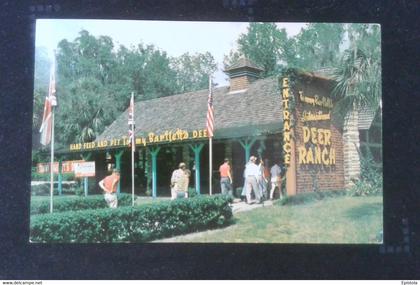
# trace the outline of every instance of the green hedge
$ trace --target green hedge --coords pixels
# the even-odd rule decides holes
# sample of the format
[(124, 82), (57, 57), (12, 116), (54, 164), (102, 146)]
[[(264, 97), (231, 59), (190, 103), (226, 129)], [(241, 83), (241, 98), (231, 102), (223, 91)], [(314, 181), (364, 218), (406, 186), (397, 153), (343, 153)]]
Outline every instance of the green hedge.
[[(54, 197), (53, 204), (53, 208), (54, 212), (76, 211), (81, 210), (94, 209), (103, 208), (107, 208), (108, 206), (104, 199), (104, 195), (92, 195), (85, 197), (65, 197), (67, 196)], [(32, 198), (31, 203), (30, 211), (31, 215), (49, 213), (50, 207), (50, 201), (48, 197), (42, 197), (46, 199), (36, 199)], [(118, 206), (127, 206), (131, 205), (132, 201), (132, 196), (129, 194), (123, 194), (123, 193), (118, 196)]]
[(37, 215), (31, 217), (30, 238), (31, 242), (54, 242), (67, 243), (72, 242), (85, 243), (108, 242), (143, 242), (205, 229), (213, 228), (227, 224), (231, 220), (232, 211), (229, 205), (231, 198), (223, 195), (216, 195), (212, 196), (198, 196), (194, 198), (160, 202), (132, 207), (124, 207), (113, 209), (101, 209)]
[[(45, 196), (50, 195), (50, 184), (46, 182), (45, 184), (33, 185), (31, 185), (31, 195), (34, 196)], [(67, 195), (79, 195), (83, 193), (83, 189), (77, 185), (79, 183), (72, 185), (63, 184), (62, 187), (62, 194)], [(54, 195), (58, 195), (58, 184), (56, 181), (54, 184)]]
[[(31, 176), (31, 180), (34, 181), (50, 181), (50, 173), (37, 173), (36, 171), (32, 171)], [(74, 173), (63, 173), (62, 176), (62, 181), (74, 181), (76, 178)], [(58, 179), (58, 174), (54, 173), (53, 176), (54, 176), (54, 180), (57, 181)]]
[(327, 191), (322, 191), (312, 192), (302, 193), (295, 195), (291, 196), (287, 196), (283, 199), (282, 200), (278, 200), (274, 203), (281, 205), (292, 205), (303, 204), (320, 200), (331, 197), (343, 196), (347, 195), (347, 194), (346, 190), (325, 190)]

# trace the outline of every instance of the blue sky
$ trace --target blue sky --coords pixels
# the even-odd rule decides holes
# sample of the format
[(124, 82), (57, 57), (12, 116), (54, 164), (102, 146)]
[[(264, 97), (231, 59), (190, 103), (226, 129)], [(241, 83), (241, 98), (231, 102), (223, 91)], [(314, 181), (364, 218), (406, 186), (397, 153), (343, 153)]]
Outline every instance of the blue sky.
[[(191, 54), (209, 52), (213, 55), (220, 69), (214, 74), (215, 82), (221, 85), (227, 85), (226, 76), (222, 71), (223, 65), (223, 57), (231, 50), (236, 48), (236, 41), (240, 34), (246, 32), (249, 23), (244, 22), (190, 22), (158, 21), (111, 20), (85, 20), (41, 19), (36, 21), (36, 30), (35, 47), (47, 47), (50, 57), (52, 57), (53, 51), (57, 46), (58, 42), (64, 39), (72, 41), (77, 37), (79, 32), (83, 29), (96, 36), (103, 35), (111, 36), (116, 47), (123, 45), (127, 47), (141, 43), (148, 44), (153, 44), (157, 47), (167, 52), (169, 56), (178, 56), (187, 52)], [(285, 28), (289, 37), (297, 34), (307, 24), (303, 23), (278, 23), (279, 28)]]

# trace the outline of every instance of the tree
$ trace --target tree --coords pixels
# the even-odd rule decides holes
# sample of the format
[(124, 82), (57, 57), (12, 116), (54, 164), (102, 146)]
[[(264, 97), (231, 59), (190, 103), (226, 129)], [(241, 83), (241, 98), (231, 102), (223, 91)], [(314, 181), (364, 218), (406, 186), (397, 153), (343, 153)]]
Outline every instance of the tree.
[(121, 46), (117, 54), (118, 61), (118, 65), (116, 68), (119, 80), (115, 84), (120, 85), (123, 81), (132, 91), (142, 95), (142, 100), (143, 100), (166, 96), (176, 93), (177, 88), (176, 83), (176, 73), (171, 67), (171, 59), (165, 51), (161, 51), (152, 45), (147, 45), (139, 44), (138, 46), (131, 49)]
[(91, 77), (85, 77), (74, 82), (68, 86), (67, 94), (62, 94), (62, 99), (57, 113), (56, 128), (62, 134), (60, 142), (67, 144), (78, 142), (86, 142), (94, 140), (104, 129), (108, 125), (114, 120), (115, 116), (119, 113), (117, 107), (113, 102), (112, 97), (105, 93), (105, 91), (99, 80)]
[(333, 95), (339, 99), (334, 108), (333, 113), (335, 117), (340, 117), (344, 119), (343, 133), (345, 153), (344, 167), (348, 172), (346, 185), (352, 185), (353, 178), (359, 179), (362, 165), (354, 162), (360, 159), (358, 119), (358, 113), (361, 108), (367, 108), (374, 112), (376, 112), (380, 106), (381, 90), (381, 71), (380, 48), (380, 35), (379, 26), (375, 25), (356, 24), (352, 24), (347, 27), (348, 38), (351, 46), (345, 51), (340, 64), (335, 68), (333, 77), (337, 83), (333, 91)]
[(172, 60), (172, 66), (176, 73), (176, 83), (178, 87), (177, 93), (181, 93), (199, 90), (208, 88), (209, 75), (214, 73), (217, 69), (217, 65), (212, 55), (208, 52), (204, 53), (197, 53), (193, 55), (186, 53)]
[(333, 94), (340, 99), (336, 108), (335, 113), (342, 114), (346, 114), (351, 111), (366, 107), (373, 111), (377, 110), (380, 104), (381, 96), (381, 68), (380, 45), (380, 31), (378, 25), (356, 24), (350, 24), (347, 30), (349, 35), (350, 48), (345, 51), (340, 64), (334, 71), (333, 78), (337, 81)]
[(35, 52), (34, 80), (34, 91), (33, 114), (33, 129), (38, 130), (40, 129), (43, 113), (43, 109), (45, 98), (48, 94), (50, 67), (51, 63), (48, 57), (46, 48), (42, 47), (36, 47)]
[(57, 143), (62, 145), (77, 142), (85, 142), (94, 140), (99, 133), (103, 131), (106, 125), (110, 123), (114, 119), (117, 112), (122, 110), (124, 102), (124, 98), (120, 98), (109, 88), (117, 78), (113, 72), (117, 63), (115, 55), (113, 51), (113, 44), (111, 38), (103, 36), (96, 38), (85, 31), (81, 31), (73, 43), (63, 39), (58, 45), (57, 58), (57, 93), (58, 105), (56, 115), (56, 122), (55, 126), (57, 131)]
[(337, 66), (340, 56), (340, 45), (342, 44), (345, 30), (343, 24), (311, 23), (296, 36), (292, 42), (292, 49), (293, 51), (291, 57), (295, 57), (293, 63), (290, 67), (297, 67), (306, 70), (313, 71), (325, 68), (329, 68)]
[(328, 68), (336, 66), (340, 57), (340, 46), (343, 42), (344, 30), (344, 26), (340, 24), (313, 23), (302, 29), (300, 33), (293, 37), (288, 37), (285, 29), (280, 29), (273, 23), (251, 23), (248, 28), (247, 32), (239, 37), (237, 41), (238, 47), (238, 51), (231, 51), (229, 55), (225, 57), (225, 66), (233, 64), (240, 56), (244, 56), (264, 68), (264, 72), (261, 75), (265, 77), (280, 73), (283, 68), (297, 68), (312, 71), (324, 68)]
[(157, 49), (152, 45), (148, 45), (146, 48), (140, 47), (140, 54), (145, 58), (144, 67), (142, 71), (140, 71), (142, 76), (145, 78), (144, 86), (142, 86), (143, 92), (142, 94), (145, 94), (146, 99), (162, 97), (171, 95), (175, 94), (177, 89), (176, 84), (176, 73), (170, 66), (171, 59), (170, 58), (165, 51), (161, 51)]
[(231, 51), (230, 55), (225, 57), (225, 65), (226, 67), (234, 63), (240, 56), (244, 56), (263, 68), (264, 70), (261, 74), (262, 77), (270, 76), (279, 72), (282, 66), (286, 65), (289, 60), (289, 47), (288, 45), (289, 41), (285, 29), (279, 30), (275, 23), (250, 23), (246, 33), (240, 35), (237, 41), (238, 47), (238, 51)]
[(92, 141), (120, 114), (127, 108), (131, 92), (137, 93), (137, 99), (145, 100), (199, 89), (207, 88), (209, 74), (217, 68), (210, 53), (192, 55), (186, 54), (178, 58), (170, 58), (166, 52), (159, 49), (152, 45), (141, 44), (127, 48), (121, 45), (116, 52), (112, 39), (106, 36), (95, 37), (86, 31), (82, 30), (74, 41), (63, 40), (58, 44), (57, 55), (57, 91), (58, 105), (56, 115), (57, 143), (63, 145), (71, 143)]

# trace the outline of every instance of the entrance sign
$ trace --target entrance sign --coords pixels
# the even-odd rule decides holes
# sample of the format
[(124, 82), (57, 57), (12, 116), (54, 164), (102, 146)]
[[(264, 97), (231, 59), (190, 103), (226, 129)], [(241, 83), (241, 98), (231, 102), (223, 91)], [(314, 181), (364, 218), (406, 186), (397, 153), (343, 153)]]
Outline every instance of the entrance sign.
[(299, 126), (300, 130), (300, 145), (297, 150), (299, 165), (315, 165), (332, 166), (336, 164), (336, 150), (332, 143), (331, 118), (331, 114), (329, 110), (333, 107), (332, 99), (324, 96), (312, 95), (314, 96), (305, 96), (303, 91), (298, 91), (300, 100), (303, 104), (301, 108), (301, 120), (302, 124)]
[(284, 162), (285, 166), (289, 166), (291, 161), (291, 154), (292, 150), (291, 143), (291, 121), (290, 119), (291, 115), (289, 107), (289, 96), (290, 98), (289, 91), (289, 82), (288, 78), (283, 78), (283, 82), (282, 97), (283, 119), (283, 144), (284, 158)]
[(74, 166), (74, 172), (76, 177), (94, 177), (95, 175), (95, 162), (91, 161), (93, 162), (86, 162), (76, 163)]
[(286, 169), (286, 191), (289, 196), (310, 191), (341, 189), (344, 182), (342, 130), (339, 122), (335, 122), (332, 117), (332, 109), (335, 103), (331, 95), (333, 83), (321, 77), (310, 75), (301, 74), (293, 79), (286, 77), (280, 79), (282, 111), (283, 117), (283, 130), (282, 149), (284, 165)]

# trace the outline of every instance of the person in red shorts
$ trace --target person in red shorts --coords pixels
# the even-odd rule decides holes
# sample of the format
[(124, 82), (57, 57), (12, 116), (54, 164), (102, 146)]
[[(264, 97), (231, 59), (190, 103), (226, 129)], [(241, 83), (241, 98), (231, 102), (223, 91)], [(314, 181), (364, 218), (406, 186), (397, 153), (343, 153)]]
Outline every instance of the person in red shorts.
[(232, 197), (232, 183), (231, 168), (229, 164), (229, 159), (225, 158), (223, 164), (219, 167), (220, 177), (221, 190), (222, 194), (227, 195), (231, 195)]
[(114, 169), (112, 174), (106, 177), (102, 180), (99, 183), (100, 188), (103, 189), (104, 193), (104, 198), (110, 208), (117, 208), (118, 204), (117, 193), (116, 195), (118, 182), (120, 181), (120, 172), (118, 169)]

